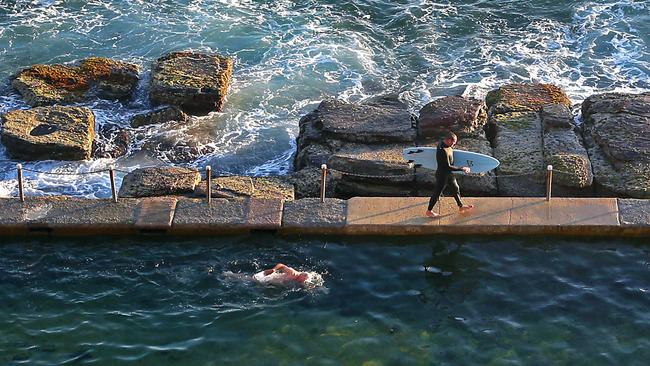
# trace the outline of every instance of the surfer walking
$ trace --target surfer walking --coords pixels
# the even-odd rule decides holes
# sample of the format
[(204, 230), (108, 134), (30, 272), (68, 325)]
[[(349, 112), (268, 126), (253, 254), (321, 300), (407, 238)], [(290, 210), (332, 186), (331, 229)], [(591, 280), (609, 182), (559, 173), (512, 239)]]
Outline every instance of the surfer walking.
[(466, 173), (470, 172), (470, 167), (458, 167), (453, 165), (453, 148), (457, 142), (457, 136), (452, 132), (448, 132), (446, 136), (439, 143), (437, 147), (436, 153), (437, 169), (435, 174), (436, 180), (436, 184), (433, 196), (431, 196), (426, 214), (426, 216), (434, 218), (441, 215), (432, 211), (440, 196), (447, 185), (451, 186), (453, 195), (459, 208), (460, 212), (465, 212), (472, 209), (473, 205), (464, 205), (460, 196), (460, 188), (453, 172), (458, 171), (462, 171)]

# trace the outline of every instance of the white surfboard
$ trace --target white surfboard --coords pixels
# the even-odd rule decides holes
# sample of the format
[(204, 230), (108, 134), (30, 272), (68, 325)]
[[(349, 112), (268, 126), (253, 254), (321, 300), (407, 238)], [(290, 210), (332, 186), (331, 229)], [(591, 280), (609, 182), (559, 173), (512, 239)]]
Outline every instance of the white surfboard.
[[(470, 167), (472, 173), (483, 173), (497, 168), (499, 164), (498, 160), (488, 155), (472, 152), (453, 149), (453, 165), (459, 167), (466, 166)], [(412, 147), (403, 150), (403, 156), (406, 161), (415, 163), (416, 165), (433, 170), (437, 169), (436, 153), (437, 149), (434, 147)]]

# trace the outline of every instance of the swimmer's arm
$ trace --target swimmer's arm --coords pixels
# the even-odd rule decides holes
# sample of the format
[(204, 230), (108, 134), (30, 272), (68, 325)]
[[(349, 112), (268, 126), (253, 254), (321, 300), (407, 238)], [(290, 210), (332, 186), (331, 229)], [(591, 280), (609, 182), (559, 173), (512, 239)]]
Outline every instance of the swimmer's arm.
[(281, 263), (278, 263), (271, 269), (264, 270), (263, 274), (266, 276), (267, 276), (275, 272), (276, 271), (284, 271), (289, 272), (290, 268), (285, 265)]
[(290, 267), (280, 263), (273, 268), (275, 269), (288, 274), (292, 276), (296, 276), (300, 274), (300, 272)]
[(295, 270), (281, 263), (278, 263), (274, 268), (274, 270), (277, 270), (291, 274), (292, 274), (296, 271)]

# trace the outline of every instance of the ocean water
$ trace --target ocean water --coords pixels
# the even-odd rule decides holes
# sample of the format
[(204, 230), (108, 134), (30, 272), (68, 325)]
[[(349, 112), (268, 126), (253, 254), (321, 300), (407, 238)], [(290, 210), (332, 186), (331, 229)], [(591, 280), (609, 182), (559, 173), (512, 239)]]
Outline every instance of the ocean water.
[[(118, 239), (55, 239), (1, 240), (0, 258), (0, 365), (23, 365), (363, 365), (368, 366), (413, 365), (609, 365), (644, 366), (650, 357), (650, 251), (642, 241), (489, 237), (413, 238), (402, 240), (363, 238), (291, 239), (257, 235), (253, 237), (185, 239), (162, 238)], [(226, 277), (223, 272), (251, 274), (281, 262), (305, 271), (315, 271), (323, 275), (325, 287), (312, 291), (284, 288), (268, 288)]]
[[(99, 100), (84, 104), (94, 109), (98, 125), (112, 124), (127, 127), (131, 115), (150, 109), (147, 93), (151, 61), (170, 51), (186, 49), (220, 53), (235, 58), (234, 80), (223, 112), (195, 119), (184, 125), (149, 126), (130, 130), (133, 140), (127, 157), (79, 162), (38, 162), (24, 164), (28, 168), (41, 171), (82, 172), (104, 168), (112, 164), (126, 171), (141, 166), (171, 163), (202, 168), (208, 164), (221, 174), (271, 175), (291, 172), (299, 118), (315, 108), (322, 99), (335, 97), (354, 102), (385, 93), (398, 93), (414, 112), (433, 99), (450, 94), (483, 98), (486, 92), (508, 82), (547, 82), (561, 86), (576, 104), (593, 93), (616, 91), (637, 92), (650, 90), (650, 3), (646, 0), (579, 0), (337, 1), (115, 0), (0, 0), (0, 112), (27, 107), (9, 85), (10, 75), (35, 63), (69, 63), (91, 56), (104, 56), (133, 62), (143, 66), (142, 80), (133, 99), (121, 102)], [(107, 175), (57, 176), (27, 172), (27, 195), (62, 194), (104, 198), (111, 194)], [(16, 195), (14, 160), (0, 162), (0, 196)], [(0, 159), (7, 159), (4, 148), (0, 146)]]

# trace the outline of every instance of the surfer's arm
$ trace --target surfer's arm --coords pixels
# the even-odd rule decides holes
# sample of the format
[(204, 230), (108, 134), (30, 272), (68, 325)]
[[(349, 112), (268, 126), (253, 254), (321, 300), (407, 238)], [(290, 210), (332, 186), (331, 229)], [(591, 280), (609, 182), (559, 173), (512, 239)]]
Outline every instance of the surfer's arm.
[(463, 171), (463, 168), (450, 164), (450, 157), (446, 152), (444, 149), (438, 149), (437, 154), (437, 161), (439, 166), (444, 166), (445, 170), (452, 171)]
[(449, 164), (449, 166), (448, 164), (450, 170), (453, 171), (464, 171), (464, 168), (466, 167), (460, 167)]

